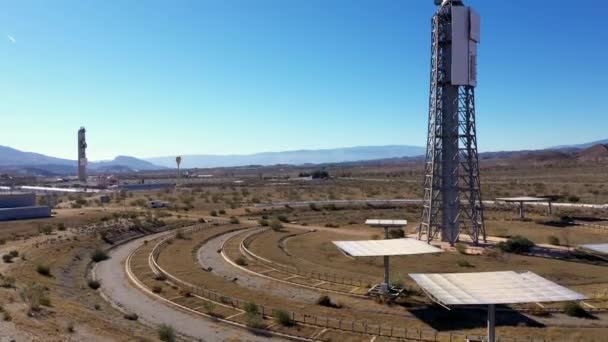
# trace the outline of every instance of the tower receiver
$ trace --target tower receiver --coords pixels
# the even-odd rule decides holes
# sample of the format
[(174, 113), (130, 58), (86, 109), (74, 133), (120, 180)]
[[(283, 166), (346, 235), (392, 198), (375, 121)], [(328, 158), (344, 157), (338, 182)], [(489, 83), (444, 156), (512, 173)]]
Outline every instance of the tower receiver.
[(435, 4), (441, 3), (433, 17), (432, 26), (432, 49), (427, 144), (425, 170), (423, 215), (419, 229), (419, 239), (426, 239), (428, 243), (436, 237), (453, 245), (459, 241), (460, 232), (467, 233), (472, 241), (476, 244), (482, 239), (486, 241), (480, 185), (475, 113), (475, 89), (477, 85), (477, 46), (480, 40), (480, 16), (470, 7), (466, 7), (461, 0), (435, 0)]

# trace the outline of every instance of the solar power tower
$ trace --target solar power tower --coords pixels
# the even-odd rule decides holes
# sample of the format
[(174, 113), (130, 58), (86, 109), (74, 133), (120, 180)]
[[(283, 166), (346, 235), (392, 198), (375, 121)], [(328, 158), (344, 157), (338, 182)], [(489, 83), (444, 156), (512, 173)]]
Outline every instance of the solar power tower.
[(87, 180), (86, 171), (87, 160), (86, 155), (86, 147), (87, 149), (86, 139), (85, 135), (86, 131), (84, 127), (81, 127), (78, 131), (78, 178), (80, 182), (86, 183)]
[(453, 245), (458, 241), (460, 232), (466, 232), (476, 245), (480, 238), (486, 239), (484, 224), (480, 187), (475, 117), (475, 88), (477, 84), (477, 45), (480, 39), (480, 16), (470, 7), (466, 7), (461, 0), (434, 0), (438, 8), (432, 19), (432, 50), (429, 111), (424, 187), (424, 199), (423, 214), (419, 231), (419, 239), (425, 239), (429, 242), (439, 237)]

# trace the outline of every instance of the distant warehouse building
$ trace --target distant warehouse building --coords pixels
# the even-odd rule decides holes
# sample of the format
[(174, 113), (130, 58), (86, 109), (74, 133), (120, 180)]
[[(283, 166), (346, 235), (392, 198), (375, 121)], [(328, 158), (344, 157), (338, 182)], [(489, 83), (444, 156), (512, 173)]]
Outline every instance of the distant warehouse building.
[(50, 217), (51, 215), (51, 208), (48, 206), (40, 206), (36, 205), (36, 197), (35, 193), (23, 192), (0, 192), (0, 221), (26, 219)]

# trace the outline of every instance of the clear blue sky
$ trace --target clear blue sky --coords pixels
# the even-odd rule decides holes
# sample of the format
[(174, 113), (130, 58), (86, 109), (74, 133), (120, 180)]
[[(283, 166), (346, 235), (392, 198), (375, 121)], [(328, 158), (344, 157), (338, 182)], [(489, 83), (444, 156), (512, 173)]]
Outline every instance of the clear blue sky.
[[(75, 159), (77, 130), (82, 124), (88, 129), (89, 159), (107, 159), (119, 154), (143, 157), (195, 153), (217, 154), (387, 144), (425, 145), (430, 51), (430, 18), (435, 10), (431, 0), (289, 0), (143, 1), (44, 1), (16, 0), (3, 2), (0, 14), (0, 102), (1, 132), (0, 145)], [(479, 147), (485, 151), (535, 148), (608, 138), (608, 31), (604, 24), (608, 10), (607, 1), (468, 0), (482, 16), (482, 41), (480, 47), (477, 99)]]

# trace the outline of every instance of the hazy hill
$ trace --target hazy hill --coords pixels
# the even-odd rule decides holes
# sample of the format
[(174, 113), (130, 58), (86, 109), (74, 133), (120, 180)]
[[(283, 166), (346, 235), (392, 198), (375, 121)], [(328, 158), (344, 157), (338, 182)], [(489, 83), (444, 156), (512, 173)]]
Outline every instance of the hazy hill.
[[(244, 155), (183, 155), (182, 168), (206, 168), (254, 165), (266, 166), (283, 164), (288, 165), (352, 163), (375, 163), (397, 165), (404, 162), (418, 162), (423, 160), (425, 151), (423, 147), (400, 145), (391, 145), (387, 146), (366, 146), (330, 149), (275, 152), (268, 152)], [(480, 153), (480, 159), (497, 167), (508, 166), (515, 163), (536, 165), (547, 164), (566, 164), (601, 161), (608, 161), (608, 144), (590, 144), (576, 145), (589, 147), (577, 148), (567, 145), (560, 149), (550, 149), (526, 151), (505, 151)], [(76, 161), (51, 157), (36, 153), (20, 151), (9, 147), (0, 146), (0, 172), (45, 175), (50, 174), (57, 175), (76, 174)], [(118, 173), (140, 171), (160, 170), (164, 168), (175, 168), (175, 156), (151, 158), (145, 160), (126, 156), (119, 156), (112, 160), (89, 163), (90, 173)]]
[(608, 143), (608, 139), (602, 139), (604, 140), (600, 140), (581, 144), (567, 145), (562, 145), (549, 148), (550, 149), (586, 149), (592, 147), (596, 145), (607, 145)]
[[(334, 163), (353, 161), (359, 161), (402, 157), (417, 156), (425, 153), (425, 148), (416, 146), (398, 145), (390, 145), (386, 146), (366, 146), (342, 148), (313, 150), (301, 150), (277, 152), (267, 152), (243, 155), (183, 155), (181, 167), (186, 168), (226, 167), (248, 165), (265, 165), (288, 164), (296, 165)], [(175, 167), (175, 156), (165, 157), (147, 158), (146, 160), (155, 164), (173, 168)]]
[(14, 149), (10, 147), (0, 146), (0, 166), (21, 166), (52, 165), (50, 164), (59, 165), (69, 165), (73, 164), (76, 165), (76, 162), (70, 160), (52, 157), (41, 154), (30, 152), (25, 152)]
[[(0, 146), (0, 169), (4, 172), (44, 175), (53, 175), (76, 174), (77, 162), (74, 160), (64, 159), (52, 157), (37, 153), (29, 152), (24, 152), (10, 147)], [(112, 160), (108, 161), (89, 162), (89, 171), (109, 172), (116, 171), (127, 172), (162, 169), (162, 167), (143, 160), (132, 157), (124, 156), (118, 156)]]
[(90, 163), (90, 167), (94, 169), (110, 168), (119, 166), (134, 170), (154, 170), (158, 169), (162, 167), (141, 159), (136, 158), (127, 156), (116, 156), (113, 160), (109, 161), (104, 161), (94, 162)]
[(608, 144), (597, 144), (593, 146), (579, 152), (577, 158), (580, 161), (591, 161), (608, 160)]

